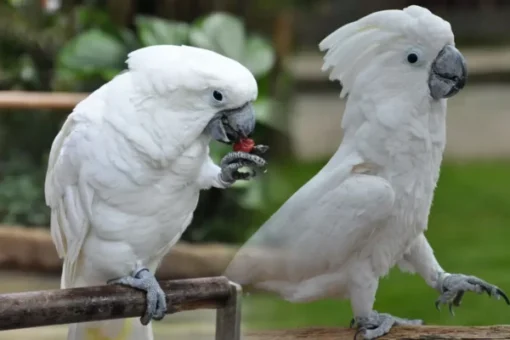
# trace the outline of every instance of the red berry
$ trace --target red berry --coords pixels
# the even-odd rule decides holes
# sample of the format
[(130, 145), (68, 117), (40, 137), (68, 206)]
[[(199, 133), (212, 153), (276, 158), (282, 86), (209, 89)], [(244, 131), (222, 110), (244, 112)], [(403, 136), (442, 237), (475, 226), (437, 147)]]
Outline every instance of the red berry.
[(237, 152), (237, 151), (249, 153), (254, 148), (255, 144), (255, 143), (252, 139), (246, 138), (245, 139), (241, 138), (239, 141), (234, 144), (233, 145), (233, 150)]

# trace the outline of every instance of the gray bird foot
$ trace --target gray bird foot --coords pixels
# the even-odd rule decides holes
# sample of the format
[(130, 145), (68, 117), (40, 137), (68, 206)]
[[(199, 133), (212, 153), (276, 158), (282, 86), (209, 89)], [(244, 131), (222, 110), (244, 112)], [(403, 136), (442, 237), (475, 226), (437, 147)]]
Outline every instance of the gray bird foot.
[[(247, 180), (257, 176), (260, 172), (265, 172), (264, 169), (267, 163), (259, 154), (265, 153), (269, 147), (261, 145), (259, 146), (255, 146), (251, 153), (236, 151), (238, 152), (231, 152), (224, 156), (220, 163), (221, 172), (220, 177), (222, 181), (231, 184), (238, 180)], [(250, 172), (242, 172), (238, 170), (243, 167), (249, 167), (252, 171)]]
[(502, 297), (510, 306), (510, 300), (503, 291), (496, 286), (488, 283), (476, 277), (460, 274), (449, 274), (443, 273), (439, 275), (438, 285), (438, 289), (441, 293), (440, 297), (435, 301), (435, 305), (438, 310), (440, 310), (440, 304), (447, 304), (451, 314), (454, 315), (453, 307), (459, 307), (465, 292), (470, 291), (480, 294), (487, 293), (489, 297), (494, 297), (499, 300)]
[(415, 320), (396, 317), (386, 313), (379, 313), (376, 311), (372, 311), (369, 317), (357, 317), (351, 320), (350, 328), (357, 326), (359, 330), (355, 333), (354, 340), (360, 335), (365, 339), (369, 340), (378, 338), (388, 333), (394, 325), (414, 326), (423, 324), (423, 320)]
[(154, 275), (146, 268), (141, 268), (134, 271), (132, 275), (108, 281), (108, 284), (119, 284), (145, 291), (147, 295), (146, 294), (147, 305), (145, 314), (139, 319), (143, 325), (147, 325), (152, 320), (161, 320), (165, 315), (167, 310), (166, 297), (165, 293), (161, 288)]

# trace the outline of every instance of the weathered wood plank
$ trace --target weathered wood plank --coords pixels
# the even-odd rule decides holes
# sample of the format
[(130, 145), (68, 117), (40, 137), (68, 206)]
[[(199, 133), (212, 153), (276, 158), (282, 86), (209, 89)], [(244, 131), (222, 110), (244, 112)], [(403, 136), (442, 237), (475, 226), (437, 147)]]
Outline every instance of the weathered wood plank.
[[(382, 340), (412, 340), (451, 339), (473, 340), (488, 339), (510, 339), (510, 326), (506, 325), (497, 325), (493, 326), (468, 327), (450, 326), (430, 326), (408, 327), (394, 327), (391, 332), (385, 336), (380, 338)], [(301, 329), (277, 331), (248, 332), (244, 338), (246, 340), (295, 340), (299, 339), (328, 340), (354, 340), (355, 329), (343, 328), (311, 328), (307, 329)]]
[[(106, 285), (102, 286), (5, 294), (0, 294), (0, 330), (4, 330), (102, 320), (141, 316), (145, 310), (146, 299), (144, 292), (134, 289), (117, 285)], [(187, 310), (224, 308), (232, 295), (232, 286), (226, 277), (214, 277), (186, 280), (164, 281), (159, 283), (165, 292), (169, 309), (168, 314)]]
[(65, 109), (69, 110), (75, 107), (77, 103), (84, 99), (89, 93), (42, 92), (14, 91), (0, 91), (0, 109)]

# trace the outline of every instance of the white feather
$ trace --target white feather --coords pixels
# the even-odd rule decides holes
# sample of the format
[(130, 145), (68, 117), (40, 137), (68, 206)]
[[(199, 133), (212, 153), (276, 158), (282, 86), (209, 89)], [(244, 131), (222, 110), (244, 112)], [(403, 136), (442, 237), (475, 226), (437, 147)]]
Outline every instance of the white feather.
[(351, 91), (355, 78), (370, 64), (371, 60), (377, 57), (379, 52), (386, 49), (396, 42), (402, 39), (413, 39), (419, 42), (424, 41), (423, 36), (427, 37), (427, 41), (436, 48), (445, 42), (453, 43), (453, 36), (449, 23), (434, 15), (427, 9), (417, 6), (411, 6), (403, 10), (387, 10), (373, 13), (354, 22), (344, 25), (325, 38), (319, 45), (320, 51), (326, 51), (322, 70), (326, 71), (331, 68), (329, 79), (341, 81), (343, 87), (340, 97), (343, 98)]

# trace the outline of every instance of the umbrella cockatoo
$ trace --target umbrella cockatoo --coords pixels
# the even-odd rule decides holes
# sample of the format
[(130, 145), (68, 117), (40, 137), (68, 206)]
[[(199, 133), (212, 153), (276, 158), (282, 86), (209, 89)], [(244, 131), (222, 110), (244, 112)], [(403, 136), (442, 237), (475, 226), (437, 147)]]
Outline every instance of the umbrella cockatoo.
[[(128, 69), (101, 87), (77, 105), (67, 119), (52, 145), (45, 183), (46, 202), (51, 209), (51, 234), (58, 253), (64, 259), (61, 287), (66, 288), (113, 283), (127, 285), (147, 292), (147, 310), (140, 322), (128, 319), (70, 325), (68, 340), (102, 339), (145, 340), (154, 338), (149, 321), (162, 319), (167, 309), (164, 293), (155, 279), (154, 274), (162, 258), (179, 239), (190, 223), (201, 191), (212, 187), (224, 189), (241, 179), (248, 179), (267, 163), (259, 156), (266, 148), (256, 148), (255, 152), (229, 152), (217, 166), (209, 156), (209, 142), (213, 139), (230, 144), (251, 134), (255, 126), (255, 118), (252, 104), (258, 93), (257, 83), (250, 71), (238, 62), (208, 50), (185, 46), (160, 45), (143, 48), (130, 53), (127, 60)], [(250, 173), (238, 171), (244, 166), (255, 171)]]
[(423, 7), (411, 6), (401, 10), (386, 10), (374, 13), (341, 27), (323, 40), (318, 47), (326, 52), (323, 70), (331, 69), (330, 80), (339, 80), (343, 86), (341, 97), (349, 94), (342, 123), (344, 134), (341, 145), (325, 167), (291, 197), (242, 247), (226, 270), (226, 276), (233, 281), (277, 293), (288, 301), (302, 302), (331, 297), (350, 300), (355, 322), (366, 339), (382, 336), (395, 324), (409, 325), (422, 324), (421, 320), (408, 320), (372, 310), (379, 281), (395, 265), (421, 275), (426, 282), (441, 294), (436, 304), (458, 305), (465, 291), (483, 292), (509, 301), (500, 289), (475, 277), (445, 272), (437, 261), (425, 236), (431, 206), (445, 146), (447, 99), (458, 93), (465, 85), (467, 74), (465, 59), (456, 48), (450, 24)]

